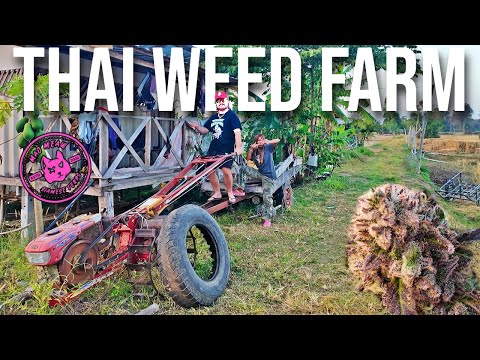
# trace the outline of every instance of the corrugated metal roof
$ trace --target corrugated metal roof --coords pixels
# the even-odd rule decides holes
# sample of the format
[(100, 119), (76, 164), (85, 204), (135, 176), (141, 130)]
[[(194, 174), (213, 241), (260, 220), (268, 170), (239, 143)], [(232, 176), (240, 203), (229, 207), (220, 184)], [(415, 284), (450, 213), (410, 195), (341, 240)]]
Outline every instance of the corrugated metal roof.
[[(88, 90), (89, 78), (84, 76), (80, 76), (80, 102), (86, 101), (87, 92)], [(115, 88), (116, 96), (119, 103), (123, 100), (123, 84), (115, 82), (114, 84)], [(40, 75), (48, 75), (48, 69), (39, 68), (35, 68), (35, 79)], [(134, 102), (135, 104), (138, 98), (138, 93), (137, 91), (138, 87), (134, 87)]]
[[(21, 68), (19, 69), (1, 70), (0, 73), (0, 88), (6, 84), (12, 79), (14, 75), (23, 75), (23, 68)], [(0, 95), (1, 95), (5, 96), (4, 92), (1, 92), (0, 90)]]
[[(170, 57), (171, 49), (175, 47), (179, 47), (183, 48), (183, 52), (185, 61), (189, 63), (191, 56), (191, 51), (194, 45), (135, 45), (134, 50), (134, 57), (139, 59), (153, 63), (153, 47), (160, 47), (163, 49), (163, 53), (165, 57)], [(120, 53), (124, 52), (123, 51), (123, 46), (119, 46), (113, 45), (113, 51)], [(202, 56), (204, 56), (204, 50), (201, 50), (201, 62), (202, 60)]]
[[(123, 51), (124, 47), (133, 47), (134, 51), (134, 59), (141, 60), (153, 65), (154, 64), (152, 48), (159, 47), (163, 48), (165, 59), (168, 63), (171, 52), (171, 49), (175, 47), (179, 47), (183, 48), (185, 63), (190, 64), (191, 52), (193, 45), (115, 45), (111, 45), (111, 51), (119, 55), (123, 55)], [(93, 56), (93, 46), (88, 45), (81, 48), (81, 58), (91, 60)], [(68, 54), (70, 47), (74, 47), (77, 45), (56, 45), (53, 47), (58, 47), (61, 53)], [(135, 71), (146, 73), (149, 68), (139, 64), (135, 64)], [(122, 67), (122, 61), (119, 59), (111, 58), (112, 66)], [(203, 49), (201, 49), (200, 56), (200, 62), (204, 61), (205, 53)], [(48, 49), (52, 45), (34, 45)], [(201, 67), (199, 71), (204, 71)]]
[[(12, 115), (5, 125), (0, 128), (0, 154), (2, 157), (2, 165), (0, 165), (0, 176), (17, 177), (19, 176), (19, 162), (22, 151), (17, 144), (17, 139), (14, 139), (17, 135), (15, 124), (20, 120), (23, 115), (22, 112), (13, 111)], [(0, 96), (0, 100), (6, 99), (1, 97)]]

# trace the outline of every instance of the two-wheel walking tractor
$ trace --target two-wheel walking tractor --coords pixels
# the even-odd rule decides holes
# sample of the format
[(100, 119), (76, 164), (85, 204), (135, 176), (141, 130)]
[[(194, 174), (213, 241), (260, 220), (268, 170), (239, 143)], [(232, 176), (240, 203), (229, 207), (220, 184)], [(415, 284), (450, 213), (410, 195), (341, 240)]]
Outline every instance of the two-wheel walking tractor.
[(84, 292), (124, 268), (135, 274), (143, 272), (144, 276), (137, 276), (143, 284), (152, 285), (158, 291), (163, 286), (176, 303), (184, 307), (210, 305), (224, 292), (229, 278), (230, 266), (230, 257), (227, 243), (222, 230), (208, 211), (197, 205), (186, 205), (171, 211), (174, 202), (192, 189), (233, 155), (214, 157), (197, 157), (166, 185), (155, 194), (137, 206), (113, 218), (104, 217), (100, 214), (88, 215), (81, 215), (43, 234), (30, 242), (25, 249), (27, 259), (30, 263), (41, 267), (49, 273), (55, 275), (56, 296), (51, 296), (50, 305), (63, 305), (78, 297)]
[[(211, 215), (230, 206), (228, 198), (207, 203), (200, 206), (189, 204), (176, 208), (174, 203), (198, 185), (205, 184), (205, 178), (234, 156), (230, 154), (216, 157), (197, 157), (157, 193), (133, 208), (113, 218), (95, 214), (84, 214), (46, 232), (29, 243), (25, 250), (28, 262), (39, 267), (55, 279), (50, 305), (63, 305), (77, 298), (84, 292), (123, 269), (128, 269), (132, 284), (153, 286), (154, 290), (165, 289), (176, 303), (184, 307), (190, 307), (213, 304), (226, 288), (230, 271), (230, 257), (227, 242), (220, 227)], [(301, 166), (297, 159), (291, 157), (277, 167), (276, 188), (283, 189), (284, 206), (290, 206), (292, 198), (291, 179), (297, 175)], [(262, 192), (261, 185), (247, 184), (245, 196), (237, 198), (237, 203), (250, 198), (255, 204)]]

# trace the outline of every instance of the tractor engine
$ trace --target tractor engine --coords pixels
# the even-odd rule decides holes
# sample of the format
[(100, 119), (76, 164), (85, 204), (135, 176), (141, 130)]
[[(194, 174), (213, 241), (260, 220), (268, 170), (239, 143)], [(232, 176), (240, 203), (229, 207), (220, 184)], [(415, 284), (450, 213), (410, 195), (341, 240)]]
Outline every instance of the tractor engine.
[(70, 287), (93, 278), (97, 264), (109, 256), (110, 249), (113, 248), (113, 231), (109, 231), (102, 240), (88, 252), (82, 265), (77, 263), (83, 253), (88, 247), (111, 223), (108, 218), (102, 218), (101, 214), (93, 214), (89, 215), (83, 214), (43, 234), (29, 243), (25, 249), (26, 258), (33, 265), (45, 267), (54, 267), (58, 270), (60, 286), (66, 285)]

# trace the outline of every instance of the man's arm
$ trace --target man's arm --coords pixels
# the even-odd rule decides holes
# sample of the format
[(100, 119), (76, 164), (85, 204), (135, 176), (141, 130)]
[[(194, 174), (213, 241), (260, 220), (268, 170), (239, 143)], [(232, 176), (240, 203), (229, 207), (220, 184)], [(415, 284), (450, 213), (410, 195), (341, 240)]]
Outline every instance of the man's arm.
[(238, 155), (242, 155), (243, 153), (243, 147), (241, 135), (241, 129), (237, 129), (239, 128), (235, 129), (234, 128), (235, 140), (235, 154)]
[(198, 118), (196, 122), (191, 126), (200, 133), (202, 134), (206, 134), (209, 133), (209, 129), (205, 128), (206, 127), (201, 126), (198, 120)]
[(280, 139), (275, 139), (271, 140), (264, 140), (269, 144), (273, 144), (271, 145), (276, 146), (280, 141)]
[(251, 145), (247, 153), (247, 158), (246, 156), (247, 161), (253, 160), (252, 159), (252, 155), (254, 150), (258, 148), (258, 145), (255, 143)]

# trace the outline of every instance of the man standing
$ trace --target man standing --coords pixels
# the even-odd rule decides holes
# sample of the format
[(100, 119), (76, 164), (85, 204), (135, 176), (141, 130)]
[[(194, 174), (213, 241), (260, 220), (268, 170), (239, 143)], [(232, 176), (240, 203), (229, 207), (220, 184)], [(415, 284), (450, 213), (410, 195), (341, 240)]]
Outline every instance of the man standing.
[(247, 166), (243, 167), (244, 175), (262, 179), (263, 197), (263, 227), (271, 227), (271, 220), (275, 215), (275, 208), (273, 203), (273, 199), (276, 176), (273, 155), (276, 146), (280, 141), (280, 139), (266, 140), (263, 134), (257, 134), (254, 139), (254, 143), (251, 145), (247, 154), (247, 161), (253, 161), (259, 171)]
[[(215, 97), (217, 113), (208, 119), (204, 126), (201, 126), (198, 121), (192, 127), (202, 134), (206, 134), (212, 131), (212, 141), (209, 148), (207, 156), (215, 156), (229, 154), (235, 152), (236, 155), (243, 155), (243, 150), (241, 136), (242, 127), (239, 118), (234, 112), (229, 109), (229, 105), (228, 95), (223, 91), (217, 91)], [(222, 170), (228, 197), (230, 203), (235, 203), (235, 196), (233, 190), (233, 177), (231, 169), (233, 164), (233, 159), (229, 159), (219, 168)], [(213, 188), (213, 194), (207, 201), (218, 200), (222, 198), (218, 176), (215, 171), (209, 175), (209, 180)]]
[(274, 151), (276, 146), (280, 141), (280, 139), (266, 140), (263, 134), (257, 134), (254, 138), (254, 143), (251, 145), (247, 154), (247, 161), (252, 160), (257, 167), (259, 172), (263, 175), (268, 177), (271, 179), (276, 180), (276, 175), (273, 156)]

